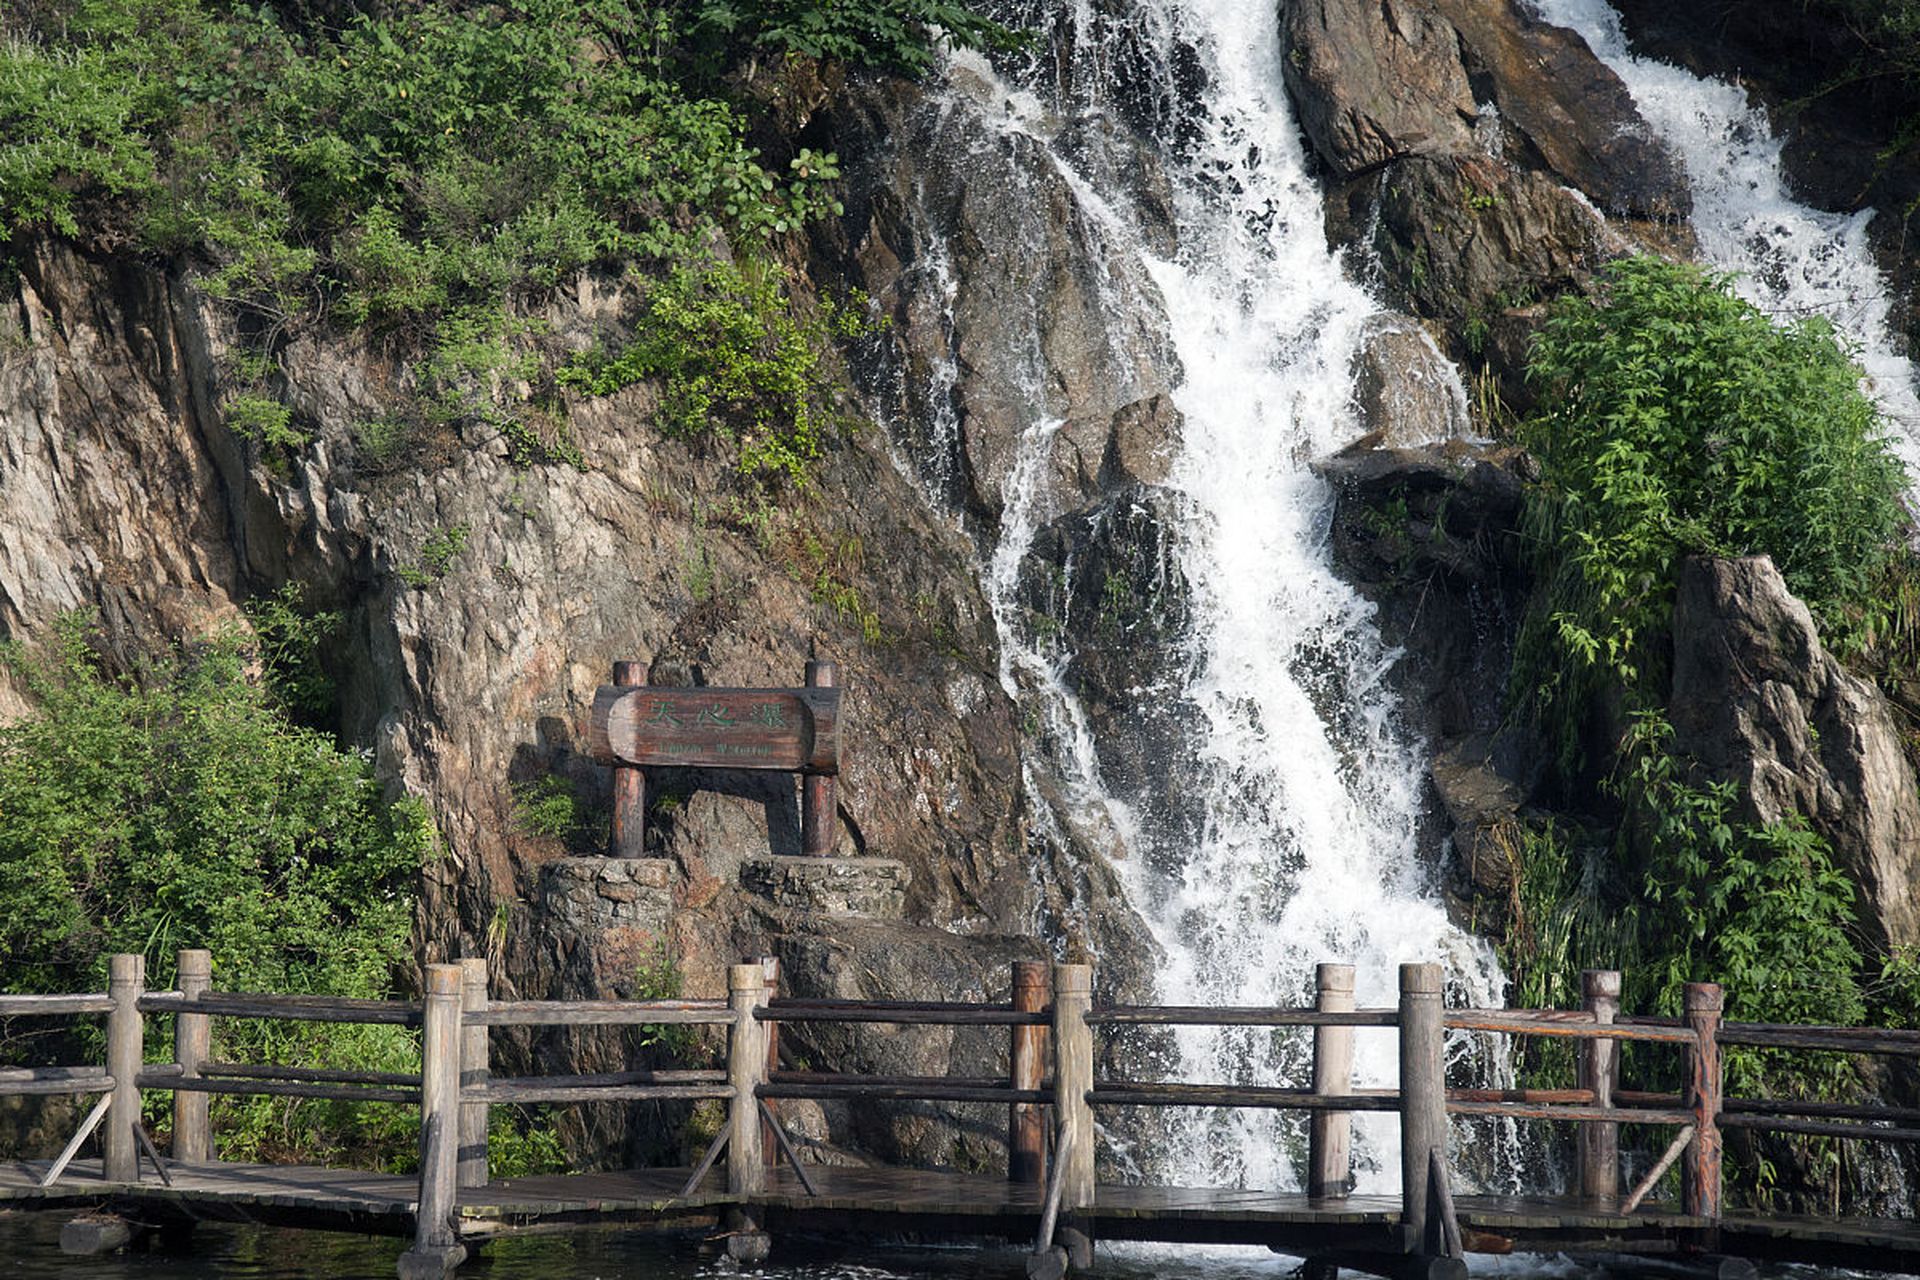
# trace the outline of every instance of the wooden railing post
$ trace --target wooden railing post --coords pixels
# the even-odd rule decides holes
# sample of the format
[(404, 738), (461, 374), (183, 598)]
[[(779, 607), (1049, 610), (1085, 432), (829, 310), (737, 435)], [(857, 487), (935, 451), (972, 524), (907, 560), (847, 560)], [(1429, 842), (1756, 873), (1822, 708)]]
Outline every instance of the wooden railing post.
[(463, 971), (459, 964), (435, 964), (427, 966), (422, 1040), (421, 1109), (421, 1153), (414, 1247), (398, 1261), (401, 1280), (441, 1275), (465, 1258), (454, 1222), (460, 1130), (461, 1019)]
[[(479, 956), (461, 959), (462, 984), (459, 1083), (463, 1091), (470, 1087), (484, 1087), (490, 1079), (489, 1036), (487, 1025), (467, 1022), (464, 1015), (484, 1012), (489, 1002), (487, 961)], [(489, 1107), (485, 1102), (461, 1102), (459, 1112), (459, 1140), (456, 1181), (460, 1188), (486, 1187), (489, 1177), (488, 1157)]]
[[(210, 1095), (198, 1091), (174, 1090), (171, 1154), (175, 1161), (202, 1165), (214, 1159), (209, 1114)], [(199, 1079), (200, 1069), (210, 1055), (210, 1014), (181, 1012), (175, 1015), (175, 1057), (184, 1079)], [(177, 987), (188, 1001), (205, 997), (211, 986), (211, 958), (208, 950), (188, 949), (177, 952)]]
[[(1313, 1197), (1344, 1197), (1348, 1193), (1350, 1178), (1351, 1112), (1315, 1111), (1310, 1113), (1308, 1194)], [(1313, 1030), (1313, 1090), (1319, 1096), (1338, 1096), (1351, 1094), (1354, 1043), (1352, 1026), (1318, 1025)], [(1317, 1008), (1320, 1012), (1351, 1012), (1355, 1006), (1353, 965), (1323, 963), (1316, 966)]]
[(1091, 1206), (1094, 1201), (1094, 1153), (1095, 1135), (1092, 1109), (1087, 1096), (1093, 1086), (1093, 1056), (1092, 1031), (1085, 1018), (1091, 1007), (1092, 967), (1084, 964), (1055, 964), (1053, 971), (1053, 1036), (1055, 1047), (1055, 1109), (1065, 1147), (1054, 1156), (1063, 1163), (1061, 1208), (1068, 1211)]
[(140, 1119), (141, 1094), (136, 1082), (143, 1060), (143, 1020), (137, 1004), (144, 992), (144, 955), (115, 953), (109, 959), (109, 996), (112, 1002), (107, 1029), (107, 1070), (113, 1082), (112, 1101), (102, 1138), (104, 1180), (111, 1182), (134, 1182), (138, 1180), (138, 1150), (135, 1129)]
[(757, 1194), (765, 1188), (765, 1170), (761, 1125), (756, 1089), (766, 1080), (767, 1058), (764, 1029), (754, 1012), (769, 1002), (765, 970), (759, 962), (731, 966), (729, 970), (729, 998), (734, 1017), (729, 1045), (728, 1078), (735, 1092), (729, 1110), (728, 1184), (731, 1194)]
[[(644, 827), (646, 800), (645, 770), (637, 766), (614, 765), (612, 769), (613, 790), (611, 824), (611, 854), (617, 858), (640, 858), (645, 856)], [(645, 685), (647, 681), (646, 665), (632, 659), (614, 662), (612, 681), (615, 686), (632, 687)]]
[[(1044, 1108), (1040, 1104), (1016, 1102), (1009, 1105), (1008, 1132), (1008, 1181), (1023, 1184), (1040, 1184), (1045, 1181), (1046, 1143)], [(1039, 1025), (1017, 1025), (1010, 1028), (1010, 1088), (1017, 1090), (1039, 1090), (1043, 1081), (1048, 1036), (1046, 1027)], [(1018, 1013), (1040, 1013), (1047, 1007), (1048, 966), (1040, 961), (1017, 961), (1012, 964), (1011, 1007)]]
[[(835, 778), (829, 775), (807, 774), (802, 776), (802, 847), (805, 855), (822, 856), (829, 855), (838, 839)], [(837, 686), (837, 664), (831, 661), (810, 660), (806, 663), (804, 680), (807, 687), (830, 688)]]
[(1445, 1159), (1447, 1134), (1444, 1053), (1443, 973), (1439, 964), (1417, 963), (1400, 965), (1399, 1052), (1402, 1129), (1402, 1221), (1407, 1252), (1438, 1253), (1428, 1243), (1429, 1201), (1434, 1153)]
[[(770, 1101), (762, 1115), (762, 1136), (763, 1162), (770, 1168), (778, 1166), (781, 1156), (778, 1139), (773, 1130), (777, 1118), (778, 1104)], [(779, 1069), (779, 1023), (762, 1022), (761, 1032), (765, 1045), (766, 1079)], [(780, 962), (777, 957), (764, 956), (759, 959), (764, 975), (768, 1002), (778, 996), (780, 983)]]
[(1723, 988), (1716, 983), (1688, 983), (1684, 989), (1685, 1022), (1696, 1038), (1687, 1048), (1687, 1106), (1695, 1112), (1694, 1135), (1688, 1147), (1683, 1170), (1683, 1196), (1685, 1213), (1708, 1218), (1720, 1217), (1722, 1140), (1718, 1122), (1722, 1101), (1722, 1073), (1718, 1035), (1723, 1009)]
[[(1575, 1131), (1580, 1195), (1591, 1203), (1611, 1202), (1619, 1195), (1618, 1124), (1606, 1122), (1578, 1124)], [(1607, 1108), (1613, 1106), (1613, 1093), (1618, 1070), (1619, 1048), (1616, 1040), (1595, 1038), (1580, 1042), (1577, 1086), (1593, 1092), (1592, 1106)], [(1583, 1003), (1599, 1026), (1615, 1023), (1621, 990), (1621, 973), (1610, 970), (1585, 970), (1582, 975)]]

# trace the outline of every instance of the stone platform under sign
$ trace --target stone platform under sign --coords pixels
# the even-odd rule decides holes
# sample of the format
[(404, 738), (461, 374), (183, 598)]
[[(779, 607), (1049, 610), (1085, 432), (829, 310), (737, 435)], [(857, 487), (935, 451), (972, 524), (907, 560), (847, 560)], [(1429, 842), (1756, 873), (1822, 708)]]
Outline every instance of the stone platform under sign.
[(741, 887), (766, 897), (777, 907), (806, 911), (827, 916), (897, 918), (903, 913), (909, 874), (903, 862), (887, 858), (859, 857), (776, 856), (744, 862), (741, 868)]
[(543, 891), (548, 918), (583, 931), (622, 928), (638, 930), (655, 937), (664, 935), (671, 913), (671, 863), (664, 859), (632, 859), (597, 857), (559, 858), (543, 867)]

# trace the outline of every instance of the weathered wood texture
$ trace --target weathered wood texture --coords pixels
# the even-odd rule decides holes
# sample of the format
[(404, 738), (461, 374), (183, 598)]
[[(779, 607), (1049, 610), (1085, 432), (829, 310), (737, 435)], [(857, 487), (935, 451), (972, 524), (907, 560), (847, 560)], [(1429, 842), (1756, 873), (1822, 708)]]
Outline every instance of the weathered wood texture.
[[(1594, 1203), (1612, 1200), (1619, 1192), (1618, 1124), (1605, 1121), (1581, 1125), (1576, 1132), (1577, 1190), (1587, 1201)], [(1611, 1108), (1619, 1054), (1617, 1043), (1596, 1039), (1579, 1045), (1578, 1074), (1580, 1087), (1592, 1094), (1592, 1105), (1602, 1109)], [(1594, 1015), (1596, 1025), (1611, 1025), (1618, 1014), (1621, 985), (1621, 973), (1609, 970), (1586, 970), (1581, 977), (1586, 1010)]]
[(1055, 1048), (1055, 1114), (1064, 1139), (1060, 1159), (1063, 1203), (1070, 1211), (1092, 1203), (1094, 1196), (1094, 1119), (1088, 1096), (1093, 1087), (1093, 1042), (1087, 1014), (1091, 1006), (1092, 968), (1084, 964), (1056, 964), (1053, 969), (1053, 1037)]
[(1408, 1247), (1418, 1249), (1426, 1238), (1429, 1209), (1430, 1166), (1436, 1150), (1444, 1157), (1447, 1132), (1444, 1072), (1443, 973), (1438, 964), (1404, 964), (1400, 966), (1400, 1030), (1399, 1043), (1403, 1226)]
[[(1040, 1104), (1023, 1102), (1010, 1104), (1008, 1126), (1008, 1180), (1023, 1184), (1039, 1184), (1045, 1180), (1046, 1148), (1045, 1108)], [(1039, 1092), (1044, 1078), (1049, 1036), (1044, 1026), (1012, 1026), (1009, 1031), (1009, 1087), (1016, 1091)], [(1048, 966), (1040, 961), (1016, 961), (1011, 968), (1011, 1000), (1013, 1011), (1041, 1015), (1049, 1003)]]
[[(808, 772), (802, 780), (802, 849), (806, 855), (823, 856), (831, 852), (838, 839), (838, 824), (836, 810), (836, 782), (831, 774), (838, 769), (836, 757), (833, 769)], [(838, 685), (838, 666), (830, 661), (809, 660), (806, 665), (804, 679), (806, 686), (812, 689), (832, 689)], [(832, 746), (837, 757), (837, 742)]]
[(137, 1003), (141, 1012), (179, 1015), (183, 1013), (275, 1020), (415, 1026), (421, 1025), (421, 1005), (406, 1002), (336, 997), (209, 992), (192, 1000), (179, 992), (146, 995)]
[(894, 1023), (902, 1025), (973, 1025), (1048, 1026), (1052, 1018), (1047, 1012), (1017, 1011), (1010, 1006), (989, 1004), (891, 1001), (862, 1002), (813, 1000), (779, 1000), (761, 1008), (755, 1015), (762, 1021), (790, 1023), (823, 1022)]
[[(646, 778), (644, 769), (636, 764), (615, 763), (612, 767), (612, 803), (610, 840), (612, 857), (633, 859), (645, 856), (644, 840), (646, 800)], [(647, 679), (645, 664), (630, 659), (614, 662), (611, 686), (615, 689), (631, 689), (646, 685)]]
[(1117, 1006), (1091, 1012), (1086, 1019), (1090, 1024), (1147, 1025), (1280, 1026), (1316, 1026), (1391, 1027), (1398, 1023), (1398, 1012), (1390, 1009), (1365, 1009), (1342, 1012), (1325, 1012), (1315, 1009), (1250, 1007), (1165, 1006)]
[(467, 1021), (480, 1026), (523, 1025), (566, 1025), (727, 1024), (735, 1017), (725, 1002), (713, 1000), (611, 1000), (543, 1001), (490, 1001), (486, 1008), (468, 1016)]
[(490, 1077), (489, 1029), (474, 1018), (488, 1007), (488, 979), (486, 959), (469, 957), (461, 959), (462, 985), (459, 1086), (461, 1095), (459, 1114), (459, 1143), (456, 1177), (459, 1188), (485, 1187), (489, 1179), (488, 1156), (489, 1113), (487, 1102), (470, 1097), (470, 1091), (487, 1087)]
[(1721, 1177), (1722, 1143), (1719, 1125), (1722, 1088), (1721, 1059), (1718, 1038), (1724, 996), (1719, 984), (1690, 983), (1684, 987), (1683, 1002), (1685, 1020), (1696, 1041), (1687, 1050), (1687, 1094), (1696, 1130), (1683, 1166), (1683, 1200), (1687, 1212), (1709, 1218), (1718, 1217), (1721, 1210)]
[(101, 1140), (105, 1175), (109, 1181), (136, 1181), (138, 1152), (134, 1129), (140, 1117), (140, 1094), (137, 1082), (143, 1058), (143, 1021), (139, 1008), (145, 977), (144, 956), (118, 953), (109, 959), (109, 993), (112, 1003), (107, 1029), (107, 1071), (112, 1080), (111, 1105)]
[[(1350, 1183), (1351, 1115), (1347, 1110), (1317, 1110), (1309, 1120), (1308, 1194), (1317, 1197), (1345, 1197)], [(1352, 1093), (1353, 1033), (1351, 1026), (1322, 1023), (1314, 1028), (1312, 1075), (1314, 1093), (1323, 1097), (1342, 1097)], [(1351, 965), (1321, 964), (1316, 967), (1316, 1010), (1323, 1014), (1346, 1013), (1354, 1010), (1354, 969)]]
[(783, 771), (830, 775), (839, 771), (838, 689), (632, 688), (603, 685), (596, 694), (588, 727), (592, 754), (603, 765), (697, 767)]
[(455, 1244), (458, 1238), (453, 1216), (456, 1202), (460, 1095), (460, 1041), (463, 974), (459, 965), (437, 964), (427, 966), (422, 1041), (421, 1158), (415, 1250), (434, 1250)]
[[(203, 1165), (215, 1157), (209, 1113), (209, 1095), (200, 1091), (176, 1090), (173, 1098), (172, 1157), (178, 1162)], [(206, 1014), (186, 1012), (175, 1015), (175, 1059), (185, 1079), (198, 1079), (206, 1067), (211, 1044), (211, 1020)], [(203, 949), (179, 950), (177, 957), (177, 986), (184, 1000), (197, 1000), (211, 990), (211, 953)]]
[(98, 993), (78, 993), (74, 994), (0, 994), (0, 1017), (35, 1017), (109, 1013), (113, 1007), (110, 995)]
[(1397, 1093), (1373, 1091), (1342, 1095), (1322, 1095), (1310, 1089), (1266, 1086), (1241, 1086), (1163, 1082), (1099, 1081), (1088, 1096), (1096, 1104), (1104, 1104), (1265, 1108), (1337, 1113), (1345, 1111), (1393, 1112), (1401, 1108)]
[(732, 966), (729, 970), (730, 1002), (734, 1018), (729, 1044), (728, 1073), (733, 1095), (729, 1108), (728, 1189), (736, 1195), (751, 1195), (763, 1188), (766, 1172), (756, 1091), (766, 1081), (767, 1059), (764, 1029), (754, 1013), (766, 1004), (769, 996), (764, 968), (756, 962)]
[[(777, 1143), (780, 1150), (786, 1150), (787, 1141), (779, 1121), (777, 1110), (768, 1102), (761, 1103), (763, 1159), (769, 1168), (777, 1167), (778, 1159)], [(767, 1079), (779, 1071), (780, 1033), (778, 1022), (763, 1022), (762, 1032), (765, 1045)], [(770, 1001), (780, 990), (780, 960), (774, 956), (762, 956), (760, 960)]]

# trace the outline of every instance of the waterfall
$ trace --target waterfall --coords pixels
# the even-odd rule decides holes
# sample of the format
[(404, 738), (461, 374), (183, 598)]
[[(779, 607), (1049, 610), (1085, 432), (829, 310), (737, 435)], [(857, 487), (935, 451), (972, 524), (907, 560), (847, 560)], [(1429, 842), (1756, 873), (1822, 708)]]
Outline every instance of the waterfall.
[(1855, 347), (1867, 384), (1891, 430), (1890, 441), (1911, 475), (1920, 481), (1920, 389), (1912, 363), (1898, 353), (1891, 331), (1889, 289), (1869, 247), (1867, 230), (1874, 210), (1831, 214), (1793, 199), (1782, 160), (1783, 146), (1764, 110), (1750, 103), (1744, 89), (1630, 53), (1619, 16), (1605, 0), (1532, 0), (1541, 19), (1577, 31), (1628, 88), (1644, 118), (1684, 163), (1694, 197), (1693, 225), (1703, 260), (1718, 269), (1737, 273), (1736, 291), (1766, 312), (1782, 318), (1820, 313)]
[[(1445, 961), (1457, 999), (1497, 1004), (1503, 984), (1488, 947), (1451, 925), (1420, 853), (1425, 748), (1402, 727), (1387, 677), (1396, 655), (1378, 638), (1371, 605), (1334, 573), (1326, 544), (1332, 496), (1308, 463), (1357, 437), (1350, 372), (1368, 318), (1381, 310), (1326, 242), (1321, 191), (1308, 170), (1281, 77), (1279, 37), (1272, 7), (1233, 0), (1140, 0), (1121, 20), (1082, 0), (1066, 14), (1013, 15), (1056, 27), (1050, 48), (1005, 60), (956, 53), (938, 90), (944, 143), (980, 159), (1039, 151), (1071, 200), (1070, 218), (1093, 247), (1101, 309), (1115, 334), (1149, 323), (1180, 369), (1170, 389), (1185, 428), (1166, 486), (1182, 499), (1172, 539), (1192, 602), (1175, 696), (1198, 728), (1179, 758), (1161, 762), (1198, 801), (1199, 822), (1168, 831), (1141, 821), (1102, 784), (1093, 734), (1062, 677), (1062, 646), (1034, 632), (1019, 598), (1020, 567), (1039, 526), (1060, 513), (1043, 477), (1063, 411), (1051, 401), (1040, 332), (1007, 343), (1017, 368), (967, 371), (996, 404), (1014, 397), (1027, 407), (982, 572), (1003, 640), (1002, 683), (1042, 729), (1028, 738), (1051, 777), (1131, 848), (1120, 865), (1130, 899), (1164, 952), (1158, 995), (1171, 1004), (1289, 1004), (1310, 1002), (1316, 961), (1353, 962), (1360, 1005), (1392, 1005), (1402, 961)], [(1238, 1113), (1184, 1113), (1152, 1173), (1187, 1183), (1294, 1187), (1305, 1121)], [(1176, 1079), (1301, 1084), (1310, 1055), (1302, 1033), (1190, 1028), (1177, 1036)], [(1364, 1115), (1357, 1126), (1356, 1170), (1363, 1191), (1397, 1186), (1396, 1121)], [(1169, 236), (1140, 205), (1135, 129), (1150, 134), (1174, 226)], [(1398, 1068), (1391, 1034), (1361, 1031), (1355, 1056), (1361, 1084), (1393, 1085)], [(915, 211), (928, 227), (950, 216), (948, 192), (915, 190)], [(940, 399), (954, 378), (950, 369), (926, 375)], [(927, 246), (946, 274), (955, 257)], [(966, 290), (967, 281), (942, 274), (943, 288)], [(1035, 183), (1005, 197), (1035, 199)]]

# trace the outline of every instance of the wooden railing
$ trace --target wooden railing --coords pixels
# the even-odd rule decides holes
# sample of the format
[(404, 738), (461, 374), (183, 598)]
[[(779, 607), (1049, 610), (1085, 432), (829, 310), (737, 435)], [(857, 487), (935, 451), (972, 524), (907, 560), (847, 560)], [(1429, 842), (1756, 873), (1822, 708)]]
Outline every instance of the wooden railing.
[[(1439, 965), (1403, 965), (1394, 1008), (1355, 1008), (1352, 966), (1320, 965), (1313, 1007), (1095, 1006), (1090, 965), (1016, 963), (1008, 1003), (798, 999), (776, 997), (777, 965), (767, 960), (732, 967), (727, 999), (490, 1001), (484, 960), (427, 966), (421, 1002), (214, 992), (207, 952), (180, 952), (178, 991), (147, 992), (140, 956), (112, 956), (106, 993), (0, 996), (0, 1016), (107, 1016), (106, 1064), (0, 1069), (0, 1093), (101, 1095), (80, 1130), (44, 1179), (57, 1181), (88, 1134), (100, 1124), (103, 1173), (108, 1182), (138, 1182), (143, 1151), (163, 1179), (169, 1174), (138, 1123), (141, 1089), (173, 1092), (172, 1158), (188, 1165), (215, 1160), (206, 1101), (211, 1094), (249, 1094), (420, 1107), (421, 1163), (415, 1253), (447, 1258), (459, 1251), (454, 1209), (460, 1189), (485, 1186), (489, 1106), (719, 1099), (728, 1103), (728, 1120), (684, 1188), (690, 1198), (725, 1151), (728, 1196), (742, 1204), (765, 1191), (770, 1156), (784, 1156), (809, 1191), (813, 1184), (768, 1103), (797, 1098), (997, 1104), (1008, 1107), (1009, 1177), (1050, 1187), (1048, 1203), (1067, 1216), (1095, 1202), (1096, 1109), (1122, 1106), (1195, 1106), (1301, 1110), (1309, 1114), (1308, 1194), (1335, 1201), (1349, 1189), (1352, 1113), (1394, 1111), (1401, 1117), (1402, 1244), (1407, 1253), (1458, 1254), (1445, 1158), (1449, 1117), (1565, 1122), (1578, 1126), (1576, 1193), (1587, 1202), (1630, 1214), (1674, 1163), (1681, 1162), (1683, 1211), (1710, 1222), (1721, 1216), (1721, 1132), (1744, 1129), (1888, 1142), (1920, 1142), (1920, 1109), (1847, 1101), (1724, 1098), (1720, 1055), (1723, 1045), (1920, 1057), (1920, 1031), (1722, 1022), (1722, 989), (1709, 983), (1686, 987), (1683, 1018), (1621, 1016), (1618, 973), (1588, 972), (1582, 1010), (1445, 1009)], [(1304, 1088), (1096, 1078), (1094, 1036), (1103, 1028), (1191, 1025), (1312, 1029), (1312, 1080)], [(1004, 1077), (898, 1076), (778, 1069), (779, 1027), (834, 1023), (1008, 1028), (1008, 1072)], [(613, 1026), (683, 1024), (727, 1027), (726, 1067), (504, 1078), (491, 1075), (487, 1029), (497, 1026)], [(215, 1017), (361, 1023), (421, 1028), (420, 1074), (212, 1061), (210, 1024)], [(1442, 1068), (1449, 1033), (1554, 1037), (1578, 1040), (1578, 1081), (1570, 1090), (1448, 1089)], [(1685, 1088), (1679, 1095), (1628, 1090), (1617, 1080), (1620, 1042), (1673, 1046), (1683, 1057)], [(1352, 1079), (1355, 1028), (1393, 1028), (1399, 1045), (1399, 1088), (1359, 1088)], [(1667, 1126), (1679, 1132), (1651, 1172), (1623, 1199), (1619, 1185), (1619, 1125)], [(146, 1015), (173, 1017), (174, 1062), (143, 1064)], [(1048, 1179), (1048, 1132), (1060, 1167)]]

